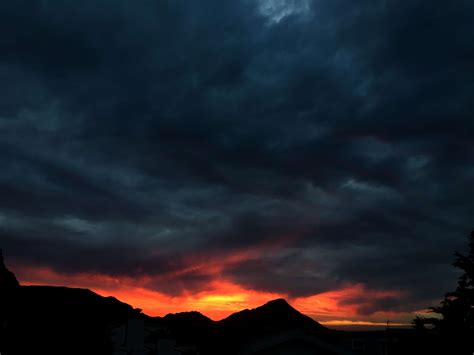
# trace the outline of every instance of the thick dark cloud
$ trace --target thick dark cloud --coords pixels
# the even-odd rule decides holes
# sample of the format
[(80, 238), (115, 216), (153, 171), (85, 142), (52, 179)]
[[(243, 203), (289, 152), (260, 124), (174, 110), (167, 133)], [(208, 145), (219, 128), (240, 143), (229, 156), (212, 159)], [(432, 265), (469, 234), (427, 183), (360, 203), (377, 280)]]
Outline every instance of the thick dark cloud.
[[(2, 2), (0, 9), (0, 53), (0, 77), (4, 84), (0, 105), (0, 243), (17, 263), (47, 266), (66, 272), (97, 272), (114, 275), (160, 275), (188, 269), (173, 281), (150, 283), (149, 287), (173, 294), (205, 287), (213, 277), (224, 277), (254, 289), (283, 292), (293, 296), (309, 295), (352, 283), (364, 283), (368, 288), (404, 291), (407, 309), (442, 295), (454, 282), (450, 264), (452, 250), (461, 248), (472, 223), (474, 180), (474, 6), (472, 1), (412, 1), (403, 5), (398, 1), (373, 2), (292, 0), (190, 1), (97, 1), (67, 2), (39, 1)], [(248, 255), (211, 273), (191, 268), (206, 259), (232, 258), (232, 255)], [(360, 311), (365, 314), (404, 306), (389, 298)]]

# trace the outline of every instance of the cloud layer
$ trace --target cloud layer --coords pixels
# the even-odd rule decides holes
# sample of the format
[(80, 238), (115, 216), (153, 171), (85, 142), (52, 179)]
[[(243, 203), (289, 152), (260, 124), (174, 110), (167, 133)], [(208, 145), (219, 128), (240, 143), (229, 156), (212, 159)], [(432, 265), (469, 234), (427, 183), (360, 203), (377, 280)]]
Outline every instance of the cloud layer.
[(0, 244), (16, 265), (49, 269), (68, 274), (92, 273), (114, 277), (147, 279), (143, 288), (171, 296), (201, 292), (220, 279), (253, 290), (287, 295), (295, 299), (358, 285), (387, 294), (368, 305), (366, 300), (348, 300), (360, 304), (361, 317), (380, 311), (411, 311), (427, 306), (454, 285), (456, 276), (450, 265), (453, 250), (463, 248), (464, 237), (471, 228), (474, 208), (474, 75), (474, 4), (468, 0), (400, 3), (394, 0), (380, 2), (335, 0), (160, 1), (90, 0), (71, 3), (39, 0), (0, 3), (0, 42), (0, 77), (4, 85), (0, 103)]

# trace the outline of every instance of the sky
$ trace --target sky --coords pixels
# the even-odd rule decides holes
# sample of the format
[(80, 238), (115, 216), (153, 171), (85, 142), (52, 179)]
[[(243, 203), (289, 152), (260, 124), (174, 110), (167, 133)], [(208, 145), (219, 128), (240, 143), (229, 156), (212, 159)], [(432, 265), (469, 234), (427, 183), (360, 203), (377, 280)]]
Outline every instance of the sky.
[(215, 320), (282, 296), (301, 311), (326, 324), (357, 324), (406, 323), (455, 287), (458, 274), (451, 265), (454, 251), (465, 248), (467, 235), (474, 225), (474, 2), (470, 0), (439, 1), (297, 0), (85, 0), (81, 1), (21, 0), (0, 2), (0, 164), (0, 244), (9, 266), (24, 285), (41, 284), (89, 288), (101, 294), (114, 296), (153, 315), (197, 309)]

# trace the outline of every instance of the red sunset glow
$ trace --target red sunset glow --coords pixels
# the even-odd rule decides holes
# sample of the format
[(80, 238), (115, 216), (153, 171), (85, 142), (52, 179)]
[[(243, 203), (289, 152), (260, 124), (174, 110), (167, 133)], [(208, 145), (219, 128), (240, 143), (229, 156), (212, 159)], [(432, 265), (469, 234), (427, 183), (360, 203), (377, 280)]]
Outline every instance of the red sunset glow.
[[(174, 313), (186, 311), (199, 311), (214, 320), (220, 320), (235, 312), (248, 308), (255, 308), (273, 299), (280, 298), (287, 298), (290, 304), (303, 313), (330, 327), (343, 325), (356, 326), (384, 326), (387, 319), (392, 320), (392, 325), (406, 325), (414, 315), (410, 313), (398, 312), (378, 312), (369, 316), (360, 314), (359, 309), (378, 299), (400, 294), (394, 291), (379, 291), (369, 290), (361, 284), (349, 285), (340, 289), (321, 293), (306, 297), (290, 298), (285, 294), (260, 291), (247, 289), (229, 280), (222, 280), (217, 278), (209, 283), (204, 289), (191, 292), (186, 291), (178, 295), (173, 296), (144, 287), (150, 281), (149, 277), (137, 278), (119, 278), (95, 274), (62, 274), (46, 268), (40, 268), (18, 267), (18, 276), (23, 285), (39, 285), (43, 284), (84, 288), (88, 288), (103, 296), (113, 296), (120, 300), (140, 309), (145, 313), (151, 316), (163, 316), (169, 313)], [(355, 298), (359, 302), (350, 302)]]

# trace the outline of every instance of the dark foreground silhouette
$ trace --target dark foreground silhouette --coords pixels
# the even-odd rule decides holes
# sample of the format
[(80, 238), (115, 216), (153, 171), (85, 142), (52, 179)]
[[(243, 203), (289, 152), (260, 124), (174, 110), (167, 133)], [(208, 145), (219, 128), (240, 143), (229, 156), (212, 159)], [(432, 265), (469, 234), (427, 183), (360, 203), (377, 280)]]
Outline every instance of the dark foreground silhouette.
[[(197, 312), (170, 314), (164, 317), (149, 317), (139, 310), (112, 297), (102, 297), (87, 289), (41, 286), (21, 286), (12, 272), (7, 269), (0, 253), (0, 355), (56, 354), (147, 355), (241, 354), (246, 355), (308, 355), (312, 354), (325, 355), (365, 354), (370, 355), (425, 354), (471, 355), (474, 332), (458, 334), (451, 336), (439, 327), (427, 328), (428, 320), (416, 319), (414, 329), (388, 329), (384, 331), (354, 332), (331, 330), (299, 312), (282, 299), (273, 300), (255, 309), (238, 312), (221, 321), (216, 322)], [(473, 308), (472, 304), (463, 310), (472, 317)], [(463, 282), (472, 283), (472, 279), (464, 277)], [(464, 291), (473, 289), (465, 285)], [(474, 260), (474, 252), (469, 256)], [(469, 259), (461, 259), (466, 263)]]

